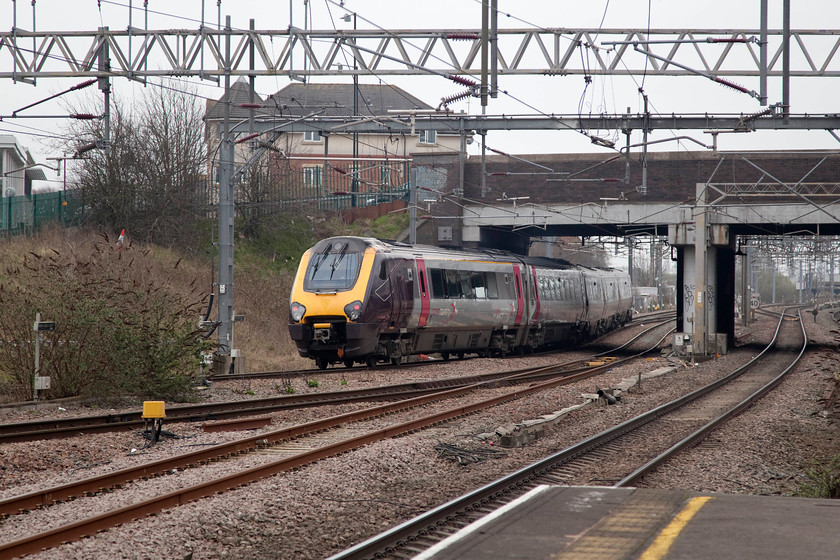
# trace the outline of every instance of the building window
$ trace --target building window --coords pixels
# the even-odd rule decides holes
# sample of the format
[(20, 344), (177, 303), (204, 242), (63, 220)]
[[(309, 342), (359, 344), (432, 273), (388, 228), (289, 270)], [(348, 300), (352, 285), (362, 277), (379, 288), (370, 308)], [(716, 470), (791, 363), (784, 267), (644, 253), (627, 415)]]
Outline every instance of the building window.
[(320, 132), (316, 130), (308, 130), (304, 132), (304, 142), (321, 142), (322, 138)]
[(303, 181), (305, 185), (310, 186), (320, 186), (321, 178), (321, 166), (305, 166), (302, 168), (303, 174)]
[(427, 130), (421, 129), (417, 132), (419, 132), (419, 142), (422, 144), (436, 144), (436, 130)]

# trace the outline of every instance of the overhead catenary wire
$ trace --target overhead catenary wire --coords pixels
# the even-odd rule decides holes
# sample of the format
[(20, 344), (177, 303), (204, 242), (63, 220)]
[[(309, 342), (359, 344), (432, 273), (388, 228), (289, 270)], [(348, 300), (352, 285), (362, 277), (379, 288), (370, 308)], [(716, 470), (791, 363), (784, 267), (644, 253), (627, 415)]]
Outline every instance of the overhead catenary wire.
[[(130, 4), (115, 2), (106, 2), (106, 3), (123, 6), (129, 6), (130, 8)], [(648, 29), (650, 26), (650, 3), (649, 3), (648, 24)], [(511, 18), (511, 14), (507, 14), (509, 18), (510, 16)], [(188, 18), (182, 18), (185, 19), (190, 19)], [(452, 151), (455, 152), (454, 148)], [(606, 14), (606, 9), (605, 11), (605, 16)], [(160, 13), (164, 13), (166, 12), (162, 12)], [(602, 17), (602, 21), (603, 23), (603, 19)]]

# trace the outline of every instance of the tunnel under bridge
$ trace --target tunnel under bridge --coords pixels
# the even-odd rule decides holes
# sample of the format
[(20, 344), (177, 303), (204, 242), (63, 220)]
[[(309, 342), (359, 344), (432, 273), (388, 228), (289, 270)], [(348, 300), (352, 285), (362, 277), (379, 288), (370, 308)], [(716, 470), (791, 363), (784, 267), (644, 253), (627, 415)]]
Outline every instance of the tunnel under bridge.
[[(594, 154), (521, 156), (514, 160), (501, 156), (488, 157), (482, 165), (478, 158), (429, 161), (415, 158), (416, 172), (413, 207), (423, 215), (416, 223), (417, 242), (454, 247), (492, 247), (527, 254), (535, 239), (578, 236), (583, 244), (592, 237), (639, 238), (645, 235), (666, 240), (677, 269), (676, 287), (677, 333), (674, 338), (675, 350), (700, 356), (725, 352), (735, 343), (735, 307), (739, 296), (736, 279), (736, 260), (742, 252), (738, 240), (767, 236), (787, 238), (840, 236), (840, 154), (834, 152), (734, 153), (683, 152), (648, 154), (647, 160)], [(743, 315), (751, 298), (743, 281), (740, 296)]]

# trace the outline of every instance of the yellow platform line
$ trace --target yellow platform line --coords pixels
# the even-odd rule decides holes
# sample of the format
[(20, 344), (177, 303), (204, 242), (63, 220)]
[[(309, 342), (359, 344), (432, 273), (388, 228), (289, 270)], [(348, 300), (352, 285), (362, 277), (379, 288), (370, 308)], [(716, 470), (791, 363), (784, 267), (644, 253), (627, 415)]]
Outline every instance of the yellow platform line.
[(645, 550), (639, 558), (639, 560), (660, 560), (665, 557), (671, 547), (681, 532), (689, 522), (706, 503), (712, 499), (712, 497), (705, 496), (703, 497), (696, 497), (691, 500), (659, 534), (652, 544)]

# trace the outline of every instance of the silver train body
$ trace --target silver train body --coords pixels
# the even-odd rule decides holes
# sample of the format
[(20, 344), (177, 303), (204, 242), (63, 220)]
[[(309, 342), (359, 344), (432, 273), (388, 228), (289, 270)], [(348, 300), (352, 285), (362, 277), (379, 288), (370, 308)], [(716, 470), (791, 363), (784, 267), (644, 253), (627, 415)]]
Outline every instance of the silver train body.
[(599, 335), (630, 320), (632, 293), (629, 276), (618, 270), (581, 267), (551, 259), (527, 257), (494, 250), (450, 250), (429, 246), (410, 245), (358, 237), (335, 237), (321, 241), (303, 255), (290, 297), (290, 334), (301, 356), (313, 358), (321, 369), (332, 363), (398, 363), (410, 355), (439, 353), (445, 358), (470, 354), (501, 356), (554, 346), (570, 345)]

